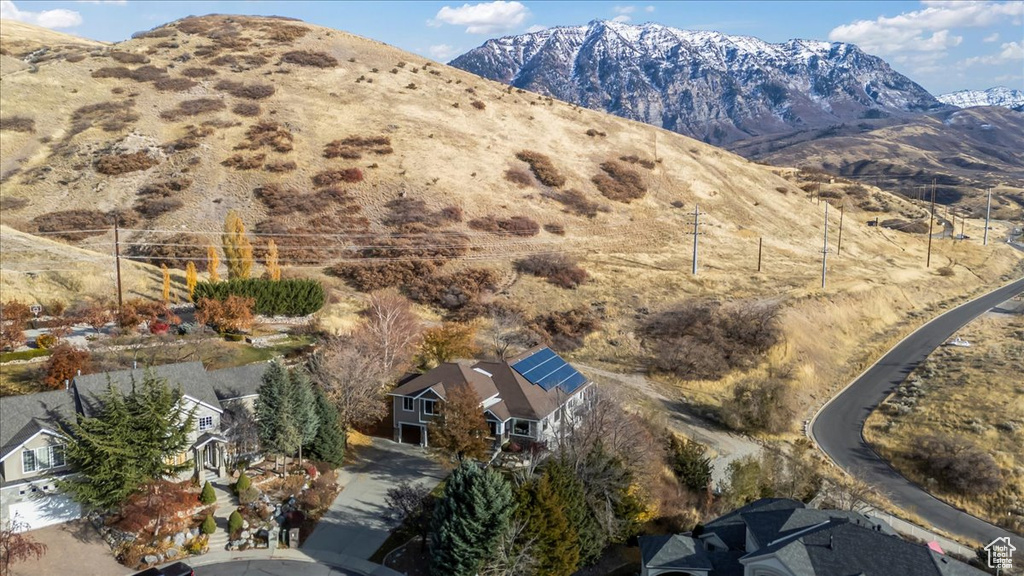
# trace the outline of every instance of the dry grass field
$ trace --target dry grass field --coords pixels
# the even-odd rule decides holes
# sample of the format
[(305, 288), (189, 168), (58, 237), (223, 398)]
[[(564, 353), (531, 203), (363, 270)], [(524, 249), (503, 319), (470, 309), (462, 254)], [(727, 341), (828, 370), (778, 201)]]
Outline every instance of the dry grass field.
[[(440, 251), (459, 252), (439, 269), (444, 273), (484, 267), (498, 274), (491, 301), (515, 303), (528, 315), (583, 306), (599, 318), (601, 326), (575, 354), (578, 359), (623, 368), (641, 362), (637, 321), (652, 311), (685, 299), (773, 299), (782, 304), (784, 341), (754, 373), (780, 367), (791, 369), (808, 412), (892, 341), (936, 311), (1021, 272), (1021, 254), (999, 243), (935, 241), (930, 269), (924, 268), (926, 236), (869, 226), (875, 218), (915, 220), (926, 215), (921, 206), (874, 188), (843, 181), (821, 183), (829, 203), (828, 287), (820, 289), (825, 203), (817, 199), (817, 183), (790, 169), (765, 166), (674, 133), (520, 91), (345, 32), (282, 19), (216, 16), (181, 20), (112, 46), (55, 48), (47, 61), (0, 77), (0, 154), (3, 298), (70, 300), (109, 294), (113, 217), (121, 219), (123, 251), (136, 259), (175, 267), (175, 282), (189, 259), (204, 269), (207, 246), (216, 244), (227, 211), (237, 209), (254, 235), (258, 257), (272, 236), (280, 247), (286, 276), (314, 275), (329, 286), (328, 325), (342, 330), (351, 325), (363, 295), (339, 278), (324, 275), (324, 267), (341, 262), (409, 262)], [(573, 290), (514, 272), (513, 260), (550, 251), (576, 256), (592, 280)], [(677, 382), (680, 392), (715, 407), (727, 398), (739, 373), (718, 381)], [(133, 263), (133, 291), (155, 295), (159, 289), (159, 270)], [(694, 209), (700, 205), (699, 274), (690, 274)], [(10, 57), (25, 57), (12, 43), (10, 34), (2, 42)], [(519, 159), (548, 157), (548, 169)], [(763, 241), (762, 272), (757, 271), (759, 239)], [(633, 174), (609, 186), (609, 177)]]
[[(908, 477), (928, 487), (933, 494), (974, 514), (1019, 532), (1024, 528), (1024, 375), (1024, 302), (1017, 300), (1002, 305), (997, 312), (990, 312), (967, 325), (957, 335), (971, 343), (970, 347), (945, 346), (935, 351), (866, 423), (865, 436), (879, 452)], [(991, 494), (967, 496), (950, 489), (922, 471), (919, 462), (911, 457), (918, 437), (943, 433), (965, 440), (993, 456), (1002, 476), (1003, 489)]]

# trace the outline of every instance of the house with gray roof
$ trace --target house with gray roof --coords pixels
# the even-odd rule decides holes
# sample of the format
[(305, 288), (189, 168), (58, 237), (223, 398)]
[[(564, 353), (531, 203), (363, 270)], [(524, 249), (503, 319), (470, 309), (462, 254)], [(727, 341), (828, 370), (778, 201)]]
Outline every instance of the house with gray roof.
[(983, 572), (922, 545), (903, 540), (885, 523), (851, 511), (813, 509), (795, 500), (766, 498), (751, 503), (718, 518), (691, 533), (677, 535), (640, 537), (641, 576), (965, 576), (983, 576)]
[(478, 361), (445, 363), (400, 385), (389, 394), (393, 397), (394, 441), (429, 446), (427, 425), (437, 415), (439, 407), (453, 387), (470, 386), (481, 401), (480, 405), (490, 430), (490, 435), (496, 448), (510, 441), (522, 443), (547, 442), (557, 439), (571, 419), (577, 418), (593, 394), (592, 382), (546, 346), (538, 346), (505, 361)]
[(221, 416), (230, 408), (251, 410), (268, 363), (257, 363), (235, 368), (207, 371), (200, 362), (185, 362), (147, 368), (75, 376), (66, 389), (19, 396), (0, 397), (0, 518), (7, 519), (16, 516), (36, 528), (81, 517), (81, 509), (76, 503), (56, 492), (54, 479), (75, 472), (66, 464), (60, 424), (81, 417), (94, 417), (100, 410), (103, 397), (110, 385), (125, 395), (149, 373), (181, 390), (183, 414), (195, 410), (196, 425), (189, 438), (189, 447), (173, 459), (180, 464), (192, 462), (192, 473), (224, 476), (227, 464), (226, 449), (227, 439), (221, 425)]

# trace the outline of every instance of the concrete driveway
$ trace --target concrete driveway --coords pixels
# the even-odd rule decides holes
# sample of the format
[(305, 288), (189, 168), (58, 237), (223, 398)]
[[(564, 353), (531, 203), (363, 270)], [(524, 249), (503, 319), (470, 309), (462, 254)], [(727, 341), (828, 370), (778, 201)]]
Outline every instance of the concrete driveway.
[(27, 533), (37, 541), (46, 544), (48, 548), (46, 554), (39, 560), (31, 560), (13, 565), (12, 576), (49, 576), (64, 575), (91, 576), (114, 576), (131, 573), (129, 569), (122, 566), (115, 560), (109, 548), (94, 528), (84, 519), (31, 531)]
[(381, 518), (388, 489), (407, 480), (433, 489), (447, 473), (439, 464), (427, 457), (425, 451), (417, 446), (400, 444), (374, 437), (371, 446), (359, 448), (357, 461), (342, 468), (338, 482), (344, 488), (308, 539), (301, 547), (303, 552), (315, 559), (318, 552), (342, 554), (366, 560), (386, 541), (391, 529)]

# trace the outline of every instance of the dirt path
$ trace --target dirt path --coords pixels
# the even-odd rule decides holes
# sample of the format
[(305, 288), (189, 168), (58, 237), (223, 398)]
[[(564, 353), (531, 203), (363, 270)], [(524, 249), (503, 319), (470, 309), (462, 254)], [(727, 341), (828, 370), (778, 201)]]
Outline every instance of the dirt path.
[(631, 391), (663, 406), (671, 429), (707, 446), (713, 454), (713, 479), (716, 487), (721, 486), (726, 478), (726, 470), (730, 462), (748, 455), (760, 455), (761, 446), (751, 438), (731, 432), (697, 416), (691, 407), (681, 395), (675, 394), (668, 397), (664, 386), (649, 380), (641, 373), (623, 374), (578, 363), (573, 363), (599, 384), (615, 384), (628, 386)]

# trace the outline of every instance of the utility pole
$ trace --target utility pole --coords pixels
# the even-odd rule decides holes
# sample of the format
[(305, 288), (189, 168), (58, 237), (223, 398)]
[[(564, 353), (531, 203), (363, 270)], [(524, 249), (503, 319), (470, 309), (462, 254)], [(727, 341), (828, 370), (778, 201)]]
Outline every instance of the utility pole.
[(817, 183), (817, 204), (820, 205), (821, 199), (820, 201), (821, 183), (820, 179)]
[(928, 238), (928, 244), (926, 260), (926, 268), (930, 268), (930, 260), (932, 241), (935, 210), (935, 181), (933, 178), (931, 200), (930, 218)]
[(692, 274), (697, 275), (698, 257), (698, 235), (700, 234), (699, 229), (699, 205), (695, 204), (694, 218), (694, 222), (693, 224), (694, 228), (692, 233), (694, 237), (693, 244), (692, 269)]
[(826, 282), (827, 261), (828, 243), (828, 211), (829, 205), (827, 201), (825, 206), (824, 233), (824, 240), (822, 254), (823, 254), (822, 261), (822, 273), (821, 288), (825, 290)]
[(843, 225), (845, 206), (845, 201), (841, 206), (841, 211), (839, 227), (839, 231), (837, 251), (837, 255), (841, 254), (841, 245), (842, 239)]
[(987, 191), (987, 199), (986, 210), (985, 227), (983, 237), (983, 245), (987, 246), (987, 242), (990, 219), (991, 197), (991, 185)]
[(965, 208), (961, 213), (961, 233), (959, 237), (961, 241), (965, 239), (965, 226), (966, 212)]
[(114, 219), (115, 249), (116, 272), (117, 284), (118, 308), (118, 316), (121, 317), (122, 313), (123, 300), (122, 295), (121, 266), (119, 244), (119, 227), (118, 218), (116, 215)]
[(759, 237), (758, 252), (758, 262), (757, 271), (760, 273), (762, 270), (762, 249), (763, 237)]

